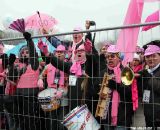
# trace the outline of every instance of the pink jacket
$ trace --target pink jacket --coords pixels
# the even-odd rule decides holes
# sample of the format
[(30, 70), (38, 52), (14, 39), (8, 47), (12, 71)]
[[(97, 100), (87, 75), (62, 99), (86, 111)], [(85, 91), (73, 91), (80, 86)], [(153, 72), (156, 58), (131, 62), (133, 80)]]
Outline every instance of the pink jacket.
[[(55, 88), (56, 88), (56, 85), (54, 83), (56, 68), (51, 64), (48, 64), (47, 67), (47, 79), (48, 87)], [(64, 87), (64, 72), (60, 71), (60, 75), (59, 84), (60, 86), (58, 87)]]
[(39, 70), (34, 71), (34, 69), (33, 71), (30, 65), (28, 65), (27, 68), (26, 72), (23, 74), (21, 76), (18, 82), (17, 88), (37, 88), (37, 83), (39, 75)]

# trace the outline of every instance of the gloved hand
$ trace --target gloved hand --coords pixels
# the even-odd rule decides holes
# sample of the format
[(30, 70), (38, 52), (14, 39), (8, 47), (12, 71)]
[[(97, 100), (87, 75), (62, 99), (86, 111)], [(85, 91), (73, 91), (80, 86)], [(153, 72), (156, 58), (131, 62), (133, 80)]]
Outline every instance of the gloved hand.
[(87, 38), (84, 44), (85, 50), (88, 54), (89, 53), (92, 51), (92, 42), (88, 39)]
[(28, 32), (24, 32), (23, 35), (26, 40), (30, 40), (31, 38), (31, 34)]
[(42, 40), (39, 40), (38, 44), (38, 48), (43, 52), (41, 53), (47, 54), (48, 52), (48, 48), (47, 44), (44, 44)]
[(10, 54), (9, 59), (9, 65), (13, 65), (16, 59), (16, 55), (14, 54)]
[(38, 48), (42, 51), (43, 50), (43, 46), (44, 44), (42, 40), (40, 39), (38, 42)]
[(43, 87), (44, 83), (43, 85), (43, 80), (41, 79), (39, 79), (37, 84), (40, 89), (41, 89), (45, 88)]

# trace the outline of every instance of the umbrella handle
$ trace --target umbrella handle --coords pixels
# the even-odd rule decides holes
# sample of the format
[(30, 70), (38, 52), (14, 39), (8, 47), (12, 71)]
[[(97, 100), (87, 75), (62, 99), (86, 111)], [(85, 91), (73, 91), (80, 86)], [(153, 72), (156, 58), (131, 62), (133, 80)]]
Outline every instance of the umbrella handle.
[(42, 28), (44, 28), (43, 25), (43, 24), (39, 11), (37, 11), (38, 16), (39, 16)]

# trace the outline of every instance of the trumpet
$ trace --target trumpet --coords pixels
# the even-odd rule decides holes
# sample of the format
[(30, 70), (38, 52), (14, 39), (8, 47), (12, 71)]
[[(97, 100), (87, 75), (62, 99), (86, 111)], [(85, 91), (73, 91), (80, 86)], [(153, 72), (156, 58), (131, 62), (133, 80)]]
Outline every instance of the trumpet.
[(135, 75), (131, 68), (130, 67), (126, 67), (122, 70), (121, 75), (121, 80), (123, 84), (127, 86), (131, 85), (135, 77)]

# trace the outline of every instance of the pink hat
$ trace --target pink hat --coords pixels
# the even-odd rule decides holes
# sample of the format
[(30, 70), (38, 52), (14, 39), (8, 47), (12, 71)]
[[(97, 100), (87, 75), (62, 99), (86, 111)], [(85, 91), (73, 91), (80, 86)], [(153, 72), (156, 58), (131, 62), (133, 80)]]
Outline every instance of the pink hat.
[(144, 52), (144, 49), (138, 46), (136, 46), (136, 52)]
[(58, 45), (56, 51), (66, 51), (65, 46), (61, 45)]
[(145, 56), (151, 55), (156, 53), (160, 53), (160, 48), (158, 46), (154, 45), (148, 45), (146, 50), (145, 51), (144, 57)]
[(78, 26), (77, 26), (72, 30), (75, 31), (82, 31), (82, 27)]
[(116, 47), (116, 45), (110, 45), (107, 50), (107, 52), (114, 53), (119, 53), (119, 52)]

